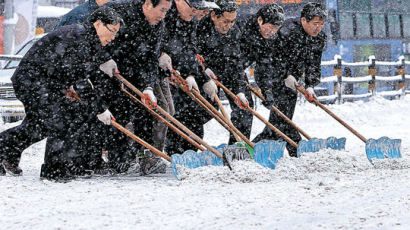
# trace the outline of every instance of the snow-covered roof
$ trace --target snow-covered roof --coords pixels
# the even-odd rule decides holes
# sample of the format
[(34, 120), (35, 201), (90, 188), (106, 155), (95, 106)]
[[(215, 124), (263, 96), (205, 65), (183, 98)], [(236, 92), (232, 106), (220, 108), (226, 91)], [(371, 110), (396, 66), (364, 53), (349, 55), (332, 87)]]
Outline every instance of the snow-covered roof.
[(52, 17), (60, 17), (66, 14), (71, 10), (70, 8), (66, 8), (53, 6), (38, 6), (37, 11), (37, 17), (43, 18)]

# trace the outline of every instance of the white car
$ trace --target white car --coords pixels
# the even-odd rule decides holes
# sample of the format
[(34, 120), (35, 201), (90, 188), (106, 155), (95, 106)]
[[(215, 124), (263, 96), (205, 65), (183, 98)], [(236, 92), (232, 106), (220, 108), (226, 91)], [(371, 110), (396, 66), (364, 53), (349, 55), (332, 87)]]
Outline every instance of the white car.
[(11, 78), (16, 69), (20, 62), (19, 59), (23, 57), (33, 45), (37, 41), (44, 35), (39, 35), (29, 41), (14, 55), (0, 55), (1, 59), (6, 59), (4, 66), (4, 68), (0, 69), (0, 113), (4, 123), (9, 122), (14, 122), (23, 119), (25, 115), (24, 111), (24, 107), (22, 103), (16, 98), (14, 90), (12, 85)]

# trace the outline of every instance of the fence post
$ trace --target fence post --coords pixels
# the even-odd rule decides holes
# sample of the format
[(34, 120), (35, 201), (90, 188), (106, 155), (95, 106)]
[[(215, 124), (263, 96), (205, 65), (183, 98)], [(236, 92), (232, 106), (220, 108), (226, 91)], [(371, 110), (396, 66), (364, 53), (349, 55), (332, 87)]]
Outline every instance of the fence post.
[(399, 81), (398, 88), (402, 90), (402, 94), (401, 94), (400, 98), (403, 98), (406, 94), (406, 86), (405, 77), (406, 73), (405, 64), (405, 60), (404, 56), (400, 56), (399, 59), (400, 62), (401, 60), (401, 63), (398, 67), (397, 65), (398, 70), (398, 74), (401, 75), (402, 79)]
[(376, 74), (376, 63), (375, 65), (376, 60), (375, 56), (372, 55), (371, 57), (370, 55), (368, 61), (369, 59), (370, 65), (368, 67), (368, 72), (369, 74), (372, 78), (373, 79), (369, 81), (369, 85), (368, 88), (370, 92), (371, 92), (373, 96), (376, 94), (376, 78), (375, 80)]
[(337, 75), (337, 82), (334, 83), (334, 91), (335, 95), (337, 92), (337, 96), (338, 104), (341, 104), (342, 102), (342, 60), (340, 55), (335, 55), (334, 58), (337, 62), (337, 63), (334, 67), (334, 68), (333, 72), (336, 77)]

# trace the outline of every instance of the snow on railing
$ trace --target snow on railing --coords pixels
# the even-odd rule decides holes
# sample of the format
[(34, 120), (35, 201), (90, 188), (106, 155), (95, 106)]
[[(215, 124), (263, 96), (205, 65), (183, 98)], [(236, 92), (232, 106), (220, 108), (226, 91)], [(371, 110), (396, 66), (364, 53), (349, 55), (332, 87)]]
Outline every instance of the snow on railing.
[[(406, 75), (406, 65), (410, 65), (410, 62), (405, 60), (404, 56), (400, 56), (398, 61), (394, 62), (382, 61), (377, 61), (375, 56), (370, 56), (367, 61), (361, 62), (347, 62), (343, 61), (340, 55), (335, 55), (334, 60), (326, 61), (322, 61), (321, 66), (333, 66), (333, 75), (321, 79), (321, 83), (334, 83), (334, 94), (326, 96), (318, 96), (319, 101), (334, 103), (333, 102), (337, 101), (341, 104), (345, 100), (356, 100), (370, 97), (377, 94), (378, 95), (389, 97), (403, 96), (410, 93), (410, 90), (406, 89), (406, 80), (410, 80), (410, 75)], [(343, 83), (347, 83), (354, 84), (363, 83), (368, 81), (368, 92), (361, 94), (347, 94), (343, 95), (342, 88)], [(342, 76), (342, 66), (349, 67), (368, 67), (368, 75), (364, 76), (356, 77)], [(387, 66), (396, 67), (398, 74), (394, 76), (377, 76), (376, 66)], [(377, 91), (376, 82), (397, 82), (397, 87), (392, 87), (391, 91)]]

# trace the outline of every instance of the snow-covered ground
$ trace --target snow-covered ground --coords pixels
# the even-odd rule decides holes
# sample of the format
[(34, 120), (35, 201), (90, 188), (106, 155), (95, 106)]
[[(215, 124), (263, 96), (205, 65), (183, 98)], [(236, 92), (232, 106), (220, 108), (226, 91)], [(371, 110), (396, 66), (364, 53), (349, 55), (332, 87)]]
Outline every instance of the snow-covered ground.
[[(407, 138), (410, 134), (410, 95), (401, 100), (388, 101), (381, 98), (374, 98), (369, 102), (359, 102), (327, 106), (335, 113), (345, 120), (367, 138), (377, 138), (383, 136), (402, 139), (402, 159), (377, 161), (372, 166), (366, 158), (364, 143), (335, 121), (318, 107), (311, 104), (298, 104), (294, 121), (312, 136), (324, 138), (330, 136), (347, 137), (346, 150), (342, 151), (323, 150), (316, 153), (305, 153), (300, 159), (283, 158), (275, 170), (260, 167), (252, 162), (237, 162), (232, 173), (224, 167), (206, 167), (193, 170), (185, 180), (178, 182), (171, 173), (160, 176), (138, 177), (133, 176), (105, 177), (78, 180), (63, 184), (39, 180), (39, 172), (44, 152), (44, 141), (33, 146), (25, 151), (21, 165), (25, 174), (21, 177), (0, 177), (0, 229), (225, 229), (406, 229), (410, 229), (410, 145)], [(206, 126), (206, 140), (215, 145), (228, 141), (228, 135), (214, 120)], [(264, 127), (261, 122), (254, 121), (253, 137)], [(267, 116), (267, 110), (260, 106), (257, 110)], [(7, 124), (0, 126), (1, 131), (11, 126)]]

